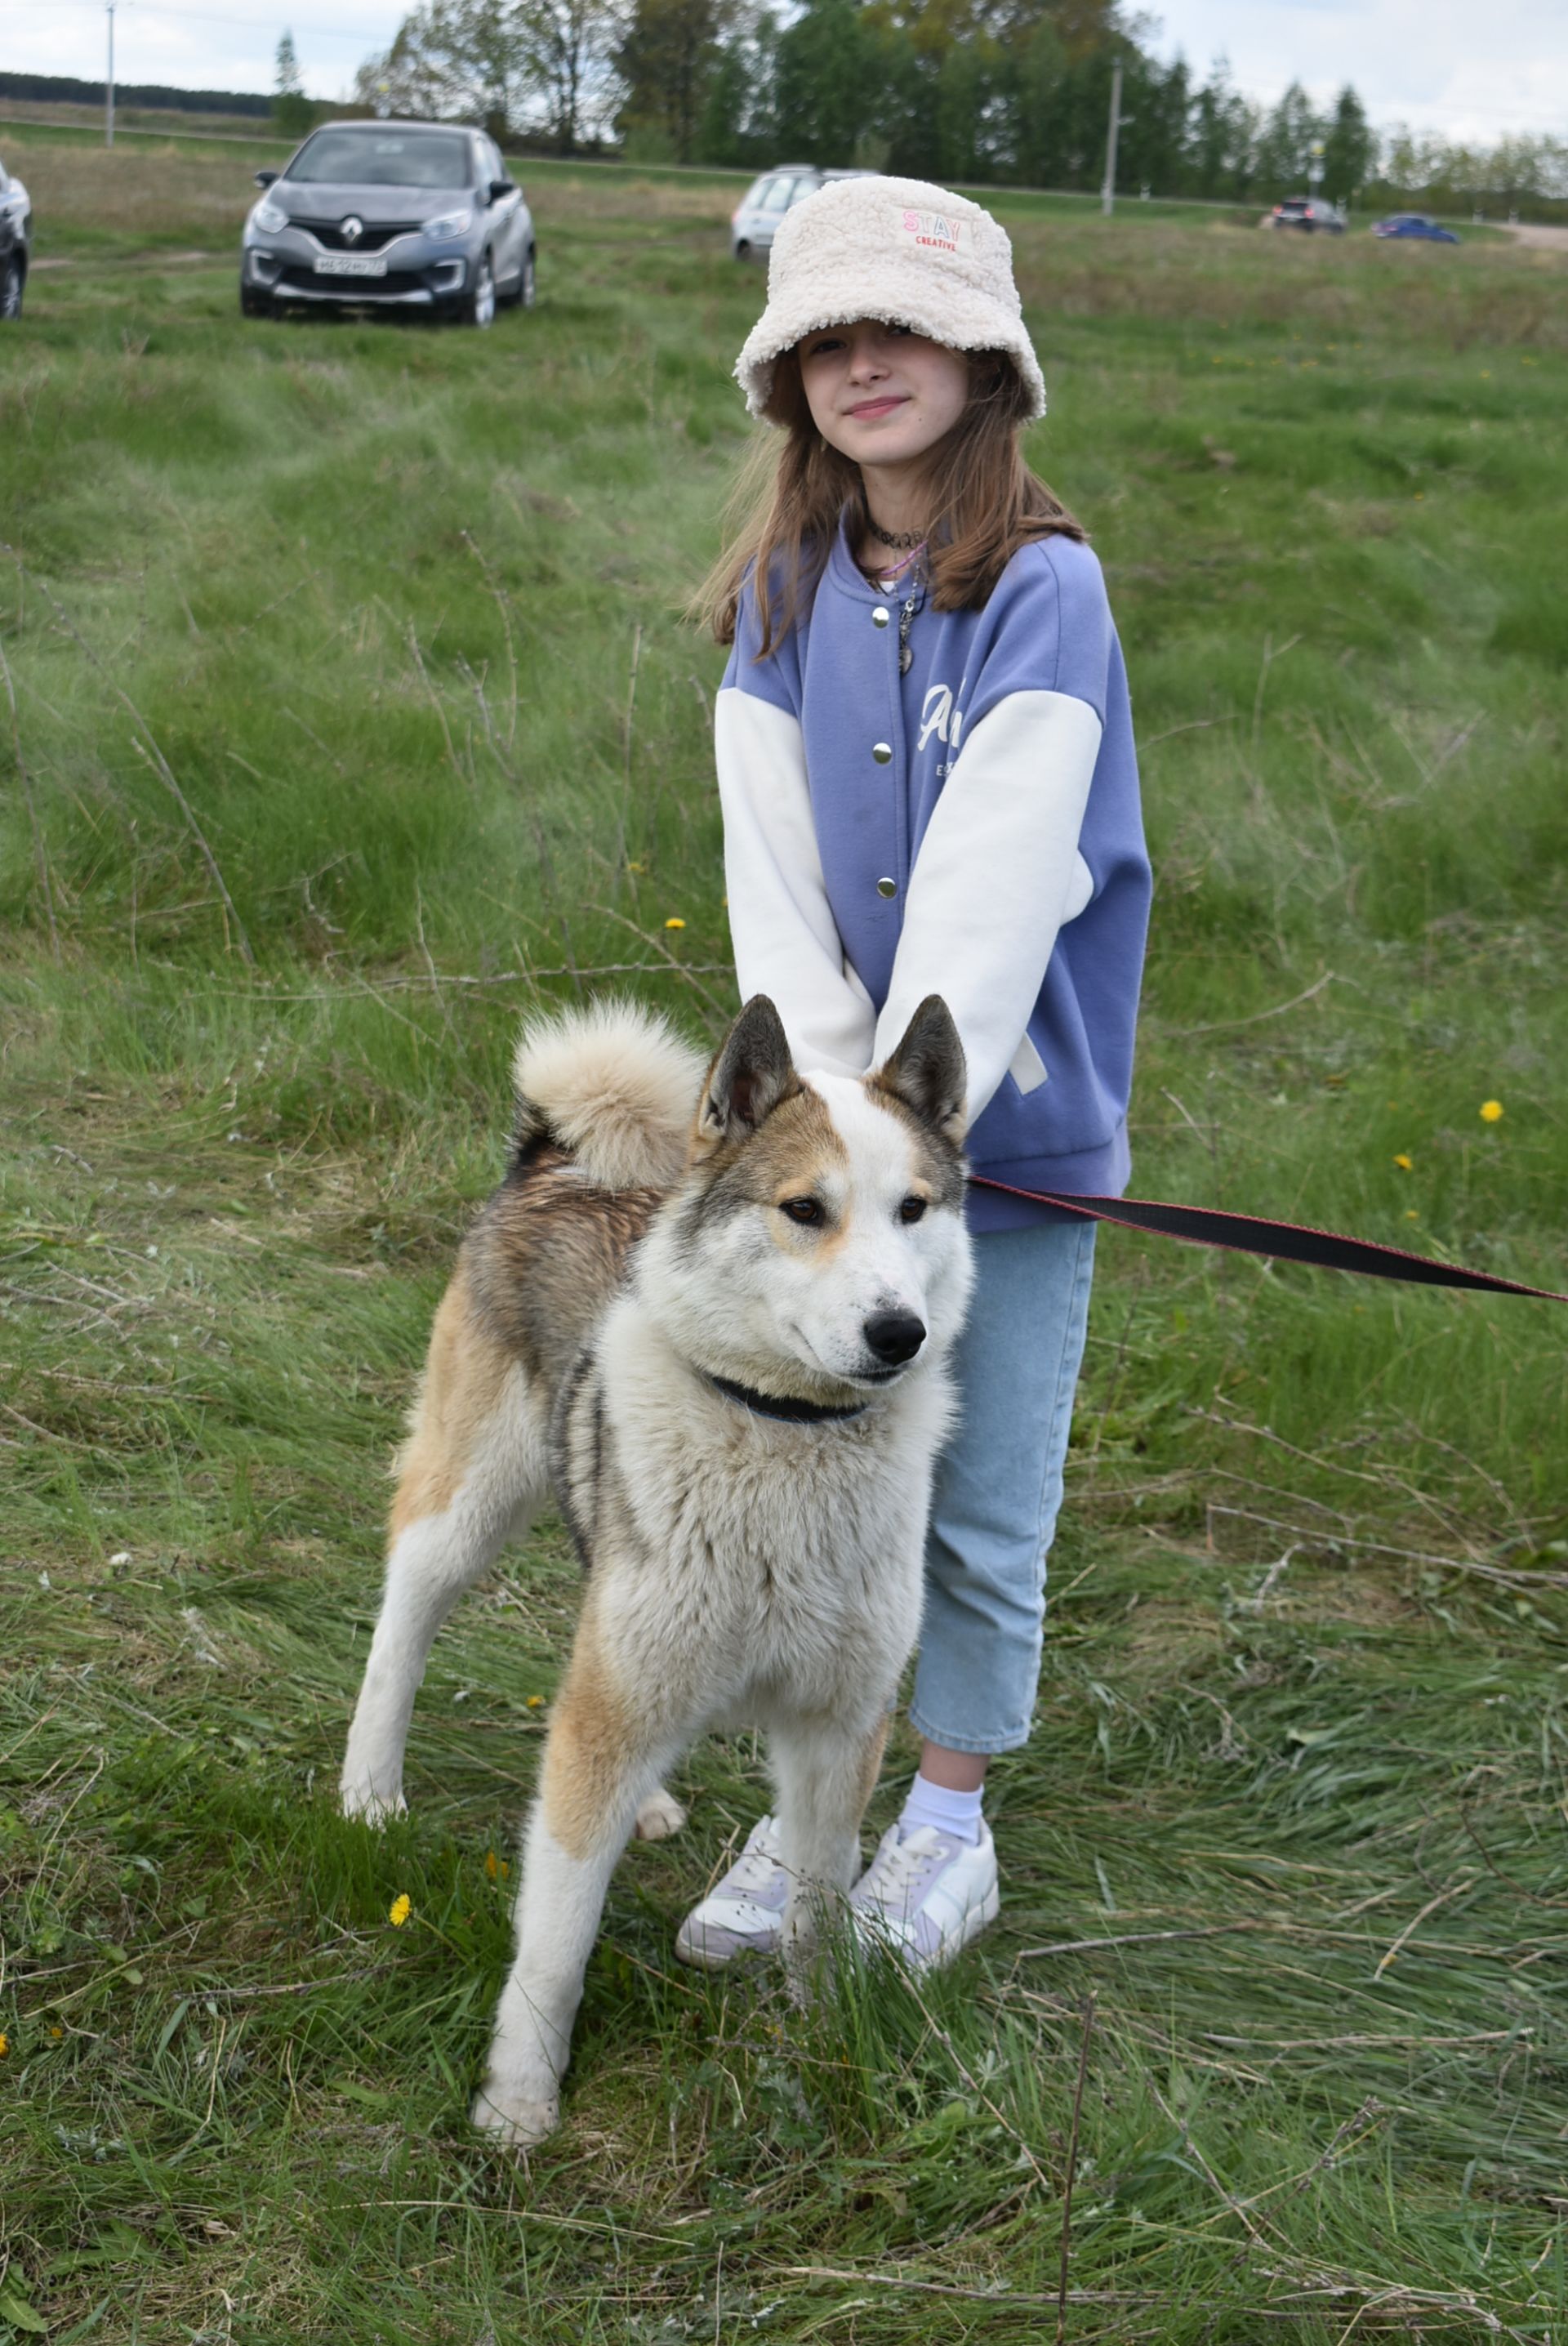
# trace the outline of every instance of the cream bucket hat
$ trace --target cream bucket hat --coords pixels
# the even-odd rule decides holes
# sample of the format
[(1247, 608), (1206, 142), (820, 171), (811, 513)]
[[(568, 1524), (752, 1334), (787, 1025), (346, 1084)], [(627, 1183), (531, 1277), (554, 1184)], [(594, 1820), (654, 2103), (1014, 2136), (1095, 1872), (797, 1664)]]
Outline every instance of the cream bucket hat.
[(770, 255), (767, 308), (743, 347), (734, 372), (753, 414), (769, 421), (777, 360), (809, 332), (868, 317), (902, 324), (953, 350), (997, 350), (1012, 358), (1027, 390), (1031, 421), (1045, 413), (1044, 381), (1023, 321), (1008, 236), (982, 206), (928, 182), (869, 175), (829, 183), (787, 212), (776, 231)]

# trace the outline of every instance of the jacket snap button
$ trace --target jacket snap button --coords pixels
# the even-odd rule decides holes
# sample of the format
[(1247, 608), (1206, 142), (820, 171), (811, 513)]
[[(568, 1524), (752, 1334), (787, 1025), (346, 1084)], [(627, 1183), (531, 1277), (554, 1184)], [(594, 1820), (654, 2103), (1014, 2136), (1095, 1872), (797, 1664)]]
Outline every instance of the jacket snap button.
[(874, 760), (881, 765), (885, 765), (891, 760), (892, 753), (891, 746), (885, 742), (873, 743), (871, 753)]
[(885, 629), (890, 623), (890, 613), (885, 607), (876, 607), (871, 613), (873, 625), (880, 629)]
[(892, 877), (883, 877), (877, 881), (876, 885), (879, 895), (884, 898), (893, 898), (897, 892), (897, 882)]

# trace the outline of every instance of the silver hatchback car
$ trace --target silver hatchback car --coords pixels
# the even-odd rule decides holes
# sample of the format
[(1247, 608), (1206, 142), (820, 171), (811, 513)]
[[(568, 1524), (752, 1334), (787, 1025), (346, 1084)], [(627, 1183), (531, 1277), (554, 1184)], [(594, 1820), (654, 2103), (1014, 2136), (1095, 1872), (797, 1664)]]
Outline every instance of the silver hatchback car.
[(487, 136), (462, 127), (395, 121), (358, 121), (324, 125), (309, 137), (281, 173), (264, 169), (254, 176), (263, 191), (243, 230), (239, 295), (245, 315), (273, 315), (294, 305), (422, 310), (488, 327), (500, 303), (531, 308), (535, 293), (535, 250), (533, 220), (521, 189), (510, 179), (499, 150)]
[(823, 169), (806, 164), (783, 164), (759, 176), (730, 218), (730, 246), (733, 258), (744, 261), (768, 257), (777, 227), (788, 209), (830, 181), (871, 176), (864, 170), (846, 168)]

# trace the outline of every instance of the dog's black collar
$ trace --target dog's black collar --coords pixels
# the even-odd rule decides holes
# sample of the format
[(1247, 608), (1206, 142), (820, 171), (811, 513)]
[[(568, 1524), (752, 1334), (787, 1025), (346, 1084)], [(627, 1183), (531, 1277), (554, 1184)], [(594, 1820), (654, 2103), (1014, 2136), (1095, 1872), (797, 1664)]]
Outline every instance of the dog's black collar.
[(759, 1416), (786, 1423), (815, 1423), (849, 1421), (862, 1415), (870, 1404), (830, 1405), (797, 1399), (766, 1394), (710, 1372), (705, 1372), (708, 1383), (720, 1394)]

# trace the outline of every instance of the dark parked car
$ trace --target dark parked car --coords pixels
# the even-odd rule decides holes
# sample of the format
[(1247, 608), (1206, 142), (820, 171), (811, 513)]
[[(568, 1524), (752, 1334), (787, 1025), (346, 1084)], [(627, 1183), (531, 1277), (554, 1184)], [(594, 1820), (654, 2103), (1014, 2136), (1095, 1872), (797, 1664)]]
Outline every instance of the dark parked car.
[(1456, 245), (1462, 240), (1455, 234), (1422, 215), (1401, 213), (1391, 216), (1374, 224), (1371, 233), (1381, 239), (1412, 239)]
[(1292, 229), (1308, 232), (1343, 233), (1346, 224), (1343, 217), (1333, 204), (1319, 198), (1298, 197), (1286, 199), (1274, 207), (1269, 222), (1276, 229)]
[(31, 204), (25, 186), (0, 165), (0, 320), (16, 319), (21, 313), (30, 258)]
[(391, 121), (326, 124), (310, 136), (281, 174), (264, 169), (254, 176), (265, 191), (246, 222), (242, 243), (239, 305), (247, 315), (270, 315), (294, 305), (421, 310), (488, 327), (499, 304), (531, 307), (535, 297), (535, 245), (530, 209), (490, 138), (462, 127)]

